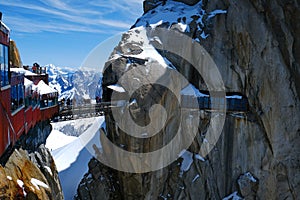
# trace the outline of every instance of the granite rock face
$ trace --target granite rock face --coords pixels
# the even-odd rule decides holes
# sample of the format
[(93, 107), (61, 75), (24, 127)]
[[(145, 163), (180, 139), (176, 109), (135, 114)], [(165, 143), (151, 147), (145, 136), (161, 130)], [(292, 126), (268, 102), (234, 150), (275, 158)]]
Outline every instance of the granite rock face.
[(39, 199), (60, 200), (64, 199), (55, 163), (48, 149), (44, 145), (46, 140), (52, 129), (50, 123), (47, 121), (43, 121), (38, 123), (35, 127), (30, 130), (28, 134), (22, 136), (14, 147), (14, 150), (10, 155), (9, 150), (2, 158), (1, 162), (5, 164), (0, 165), (0, 199)]
[(19, 67), (19, 68), (23, 67), (22, 64), (21, 57), (15, 41), (11, 40), (10, 43), (10, 51), (9, 58), (12, 66), (15, 67)]
[[(114, 179), (104, 179), (119, 188), (110, 195), (104, 198), (116, 199), (120, 196), (124, 199), (219, 199), (237, 194), (244, 199), (298, 199), (300, 195), (300, 111), (299, 97), (300, 91), (300, 37), (300, 7), (297, 1), (275, 0), (271, 2), (262, 0), (221, 1), (213, 0), (200, 2), (196, 1), (188, 5), (183, 2), (149, 0), (144, 2), (145, 13), (129, 31), (125, 33), (106, 64), (103, 79), (103, 97), (105, 101), (110, 101), (112, 92), (107, 86), (119, 83), (128, 87), (147, 80), (147, 72), (158, 62), (152, 59), (157, 53), (163, 57), (168, 68), (178, 71), (200, 90), (206, 90), (206, 85), (190, 64), (180, 57), (165, 51), (152, 51), (148, 44), (156, 38), (146, 38), (142, 27), (150, 29), (161, 27), (180, 31), (189, 36), (202, 45), (211, 56), (219, 69), (225, 85), (226, 92), (237, 92), (246, 96), (249, 102), (249, 112), (241, 114), (233, 113), (227, 114), (222, 133), (213, 150), (203, 158), (199, 156), (199, 149), (204, 140), (211, 116), (207, 113), (202, 113), (197, 135), (193, 143), (181, 157), (168, 166), (160, 170), (147, 173), (127, 173), (106, 169), (100, 164), (90, 166), (90, 179), (85, 178), (81, 184), (89, 183), (88, 190), (92, 190), (101, 176), (113, 175)], [(168, 143), (178, 128), (178, 115), (176, 111), (176, 102), (164, 88), (149, 84), (138, 89), (131, 97), (132, 103), (128, 108), (136, 123), (144, 126), (150, 123), (148, 112), (154, 101), (160, 103), (168, 112), (167, 124), (161, 132), (150, 139), (140, 140), (132, 138), (118, 127), (122, 122), (116, 123), (111, 112), (106, 113), (106, 134), (109, 139), (126, 151), (137, 152), (150, 152), (160, 148)], [(130, 80), (119, 80), (125, 73), (134, 68), (141, 69), (140, 75), (136, 75)], [(107, 190), (107, 184), (98, 183), (97, 187)], [(193, 132), (193, 127), (185, 127), (185, 133)], [(156, 118), (161, 119), (161, 113), (154, 111)], [(165, 74), (161, 79), (167, 79), (171, 75)], [(91, 170), (100, 172), (96, 177)], [(179, 41), (172, 41), (176, 47)], [(201, 52), (192, 52), (196, 55)], [(137, 103), (133, 103), (134, 98)]]
[(1, 182), (0, 185), (1, 190), (0, 195), (1, 199), (52, 199), (58, 200), (63, 199), (62, 191), (61, 189), (57, 171), (53, 160), (49, 151), (42, 145), (35, 153), (30, 154), (26, 151), (21, 149), (15, 150), (4, 167), (0, 167)]

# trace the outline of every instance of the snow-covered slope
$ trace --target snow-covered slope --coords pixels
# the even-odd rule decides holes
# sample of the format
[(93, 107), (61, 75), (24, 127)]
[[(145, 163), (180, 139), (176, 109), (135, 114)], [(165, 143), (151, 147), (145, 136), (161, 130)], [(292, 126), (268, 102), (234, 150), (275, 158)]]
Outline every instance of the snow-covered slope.
[(90, 152), (91, 146), (96, 143), (98, 147), (100, 143), (100, 134), (99, 130), (101, 126), (104, 121), (104, 117), (95, 117), (97, 118), (82, 119), (71, 121), (64, 122), (52, 123), (53, 129), (46, 142), (46, 147), (50, 150), (56, 164), (57, 169), (59, 173), (60, 180), (62, 187), (65, 199), (73, 199), (77, 191), (77, 187), (82, 179), (84, 174), (88, 171), (88, 163), (93, 156)]
[(75, 99), (76, 103), (82, 104), (90, 99), (95, 99), (95, 95), (101, 90), (101, 72), (95, 71), (88, 69), (77, 69), (69, 68), (63, 67), (65, 68), (58, 67), (52, 64), (46, 66), (49, 77), (49, 85), (59, 91), (59, 99)]

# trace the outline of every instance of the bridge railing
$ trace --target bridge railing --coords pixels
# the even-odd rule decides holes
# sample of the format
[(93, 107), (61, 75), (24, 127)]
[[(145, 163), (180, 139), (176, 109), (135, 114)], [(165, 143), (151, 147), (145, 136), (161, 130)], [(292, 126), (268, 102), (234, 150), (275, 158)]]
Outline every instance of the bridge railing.
[[(237, 98), (227, 97), (229, 98), (203, 96), (199, 97), (193, 96), (187, 96), (183, 95), (181, 98), (181, 107), (189, 109), (198, 110), (219, 111), (223, 110), (226, 103), (226, 112), (247, 112), (249, 109), (248, 101), (246, 97)], [(103, 115), (105, 111), (106, 111), (111, 107), (122, 107), (130, 105), (124, 100), (117, 101), (107, 102), (103, 102), (96, 104), (91, 104), (75, 105), (60, 106), (59, 117), (69, 118), (69, 119), (86, 117), (90, 117), (99, 115)]]

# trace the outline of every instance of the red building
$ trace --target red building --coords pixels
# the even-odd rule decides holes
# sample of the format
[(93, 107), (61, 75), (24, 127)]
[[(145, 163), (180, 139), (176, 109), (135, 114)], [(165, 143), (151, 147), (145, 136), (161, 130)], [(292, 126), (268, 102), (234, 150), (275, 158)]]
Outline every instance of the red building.
[(48, 81), (48, 75), (45, 73), (33, 73), (21, 68), (10, 68), (9, 63), (9, 37), (10, 29), (0, 20), (0, 156), (2, 156), (5, 151), (9, 146), (13, 146), (18, 139), (24, 134), (28, 133), (30, 129), (34, 127), (39, 121), (44, 121), (49, 119), (58, 113), (58, 93), (47, 85)]

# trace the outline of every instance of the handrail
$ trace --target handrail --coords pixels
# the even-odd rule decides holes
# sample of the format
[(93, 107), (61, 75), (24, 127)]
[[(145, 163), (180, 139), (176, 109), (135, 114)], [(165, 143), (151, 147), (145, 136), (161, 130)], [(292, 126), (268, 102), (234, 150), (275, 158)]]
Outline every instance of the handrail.
[(41, 107), (43, 108), (40, 107), (41, 112), (43, 110), (45, 110), (51, 108), (53, 108), (59, 105), (57, 104), (55, 104), (55, 105), (47, 107)]

